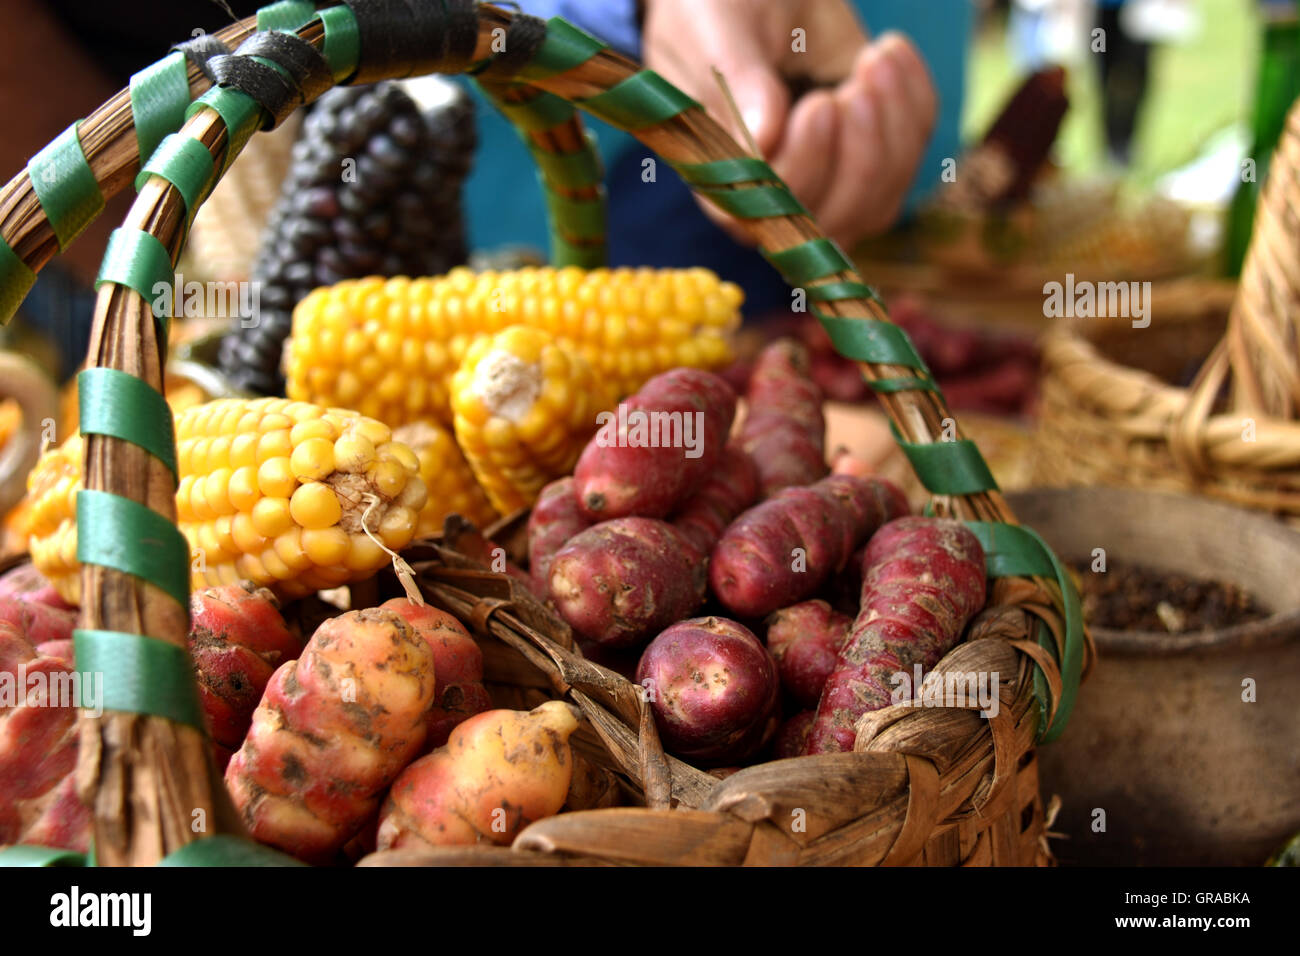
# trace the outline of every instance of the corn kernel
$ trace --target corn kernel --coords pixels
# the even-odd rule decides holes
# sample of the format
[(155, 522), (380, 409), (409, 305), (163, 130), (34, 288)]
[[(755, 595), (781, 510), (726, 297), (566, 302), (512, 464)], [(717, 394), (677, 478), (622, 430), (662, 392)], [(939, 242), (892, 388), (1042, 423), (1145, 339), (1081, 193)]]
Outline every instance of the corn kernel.
[[(296, 447), (310, 439), (315, 438), (323, 439), (333, 442), (337, 435), (332, 422), (328, 419), (316, 418), (297, 422), (290, 430), (290, 441)], [(304, 407), (312, 408), (304, 403)]]
[(334, 442), (332, 452), (336, 468), (347, 473), (357, 473), (364, 472), (367, 466), (376, 459), (377, 452), (374, 444), (356, 429), (352, 429)]
[(232, 472), (228, 467), (223, 467), (211, 472), (203, 479), (204, 497), (206, 503), (216, 516), (233, 514), (236, 509), (230, 500), (228, 490)]
[(312, 566), (312, 561), (305, 551), (302, 541), (304, 529), (295, 526), (275, 538), (273, 545), (276, 554), (284, 563), (296, 572), (301, 572)]
[(235, 511), (249, 511), (260, 496), (258, 480), (258, 470), (250, 465), (245, 465), (232, 472), (227, 487), (227, 493), (229, 500)]
[(248, 432), (236, 434), (231, 440), (229, 458), (231, 467), (236, 469), (246, 466), (252, 466), (257, 464), (256, 454), (260, 438), (257, 433)]
[(290, 501), (282, 497), (269, 498), (261, 498), (251, 511), (251, 519), (254, 530), (264, 538), (274, 537), (289, 528), (294, 520), (290, 512)]
[(265, 546), (265, 538), (258, 533), (254, 527), (250, 513), (238, 513), (232, 517), (231, 536), (234, 542), (236, 551), (245, 555), (259, 550)]
[(273, 458), (287, 458), (293, 453), (293, 447), (287, 427), (278, 430), (264, 432), (258, 442), (256, 460), (259, 465)]
[[(295, 492), (289, 502), (289, 513), (293, 521), (307, 529), (323, 529), (337, 524), (343, 514), (337, 495), (330, 486), (320, 482), (312, 482), (301, 486)], [(278, 534), (287, 529), (287, 525), (273, 533)]]
[(315, 566), (322, 567), (341, 566), (348, 554), (351, 544), (350, 536), (339, 527), (328, 527), (320, 529), (303, 529), (301, 537), (302, 548)]
[(375, 570), (382, 566), (389, 560), (387, 554), (375, 543), (363, 533), (350, 534), (350, 545), (348, 553), (342, 564), (349, 570), (356, 571)]
[(334, 471), (334, 444), (331, 440), (321, 437), (314, 437), (308, 439), (294, 449), (290, 461), (290, 467), (293, 474), (299, 481), (315, 481), (325, 477)]
[(258, 488), (262, 495), (269, 497), (288, 498), (297, 486), (297, 480), (294, 474), (288, 457), (276, 457), (263, 462), (258, 469), (257, 476)]
[(407, 470), (399, 463), (392, 460), (378, 461), (366, 469), (366, 474), (380, 494), (387, 498), (393, 498), (399, 494), (407, 482)]

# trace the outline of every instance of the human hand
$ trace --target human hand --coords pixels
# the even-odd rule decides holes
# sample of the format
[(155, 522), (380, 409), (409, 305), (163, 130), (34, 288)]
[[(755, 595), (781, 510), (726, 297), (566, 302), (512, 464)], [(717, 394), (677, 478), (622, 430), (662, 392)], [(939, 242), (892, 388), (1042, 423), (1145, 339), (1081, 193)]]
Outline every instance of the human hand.
[[(808, 209), (826, 233), (845, 247), (888, 228), (897, 216), (933, 128), (938, 100), (928, 71), (915, 47), (901, 34), (886, 33), (871, 43), (845, 0), (647, 0), (643, 42), (646, 64), (699, 101), (740, 144), (747, 141), (710, 69), (716, 66), (727, 82), (744, 123), (762, 155)], [(789, 77), (807, 77), (820, 86), (792, 103), (787, 83)], [(705, 211), (734, 235), (743, 235), (738, 224), (704, 201)], [(804, 45), (796, 44), (792, 31), (803, 29)]]

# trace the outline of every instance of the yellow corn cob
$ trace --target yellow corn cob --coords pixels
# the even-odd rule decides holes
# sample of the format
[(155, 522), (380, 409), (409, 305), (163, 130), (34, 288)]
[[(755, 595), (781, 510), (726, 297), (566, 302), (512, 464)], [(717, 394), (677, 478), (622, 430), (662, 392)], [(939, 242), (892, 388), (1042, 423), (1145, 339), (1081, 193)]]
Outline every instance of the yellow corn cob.
[(394, 429), (394, 439), (403, 442), (414, 451), (419, 461), (419, 471), (428, 491), (428, 499), (417, 520), (417, 535), (435, 534), (442, 531), (446, 517), (453, 513), (460, 514), (483, 530), (498, 517), (450, 431), (440, 425), (424, 422), (416, 422)]
[(451, 426), (450, 380), (476, 339), (519, 324), (546, 330), (561, 344), (580, 352), (618, 396), (630, 394), (655, 375), (675, 367), (721, 368), (732, 360), (731, 334), (740, 326), (741, 289), (706, 270), (599, 269), (588, 271), (573, 267), (475, 273), (463, 267), (440, 278), (355, 279), (313, 291), (294, 310), (293, 333), (284, 350), (288, 395), (295, 399), (348, 406), (396, 426), (417, 420), (435, 420)]
[[(361, 526), (390, 549), (399, 550), (414, 536), (417, 514), (427, 500), (415, 453), (392, 437), (388, 426), (348, 410), (272, 398), (219, 400), (192, 407), (175, 415), (180, 481), (177, 493), (178, 524), (193, 550), (192, 583), (196, 587), (249, 580), (291, 598), (369, 576), (390, 559)], [(82, 438), (76, 434), (58, 448), (46, 453), (28, 478), (32, 561), (68, 602), (79, 603), (80, 574), (76, 558), (75, 496), (81, 485)]]
[(581, 353), (556, 341), (544, 330), (515, 325), (492, 337), (476, 340), (451, 382), (456, 439), (494, 507), (504, 514), (531, 505), (546, 483), (571, 471), (588, 438), (596, 431), (596, 415), (614, 405), (614, 397)]

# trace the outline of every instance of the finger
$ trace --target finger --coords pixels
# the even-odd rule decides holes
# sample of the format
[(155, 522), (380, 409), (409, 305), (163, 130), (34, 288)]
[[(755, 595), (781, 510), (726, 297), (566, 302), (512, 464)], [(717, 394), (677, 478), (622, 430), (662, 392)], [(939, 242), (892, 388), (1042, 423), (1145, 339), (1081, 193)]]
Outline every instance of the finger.
[(918, 121), (917, 126), (927, 141), (935, 123), (938, 110), (938, 95), (930, 70), (914, 44), (903, 34), (892, 31), (881, 35), (875, 45), (895, 68), (907, 101), (912, 108), (913, 118)]
[(780, 149), (772, 159), (771, 166), (801, 202), (814, 212), (828, 189), (833, 160), (840, 136), (838, 111), (833, 95), (826, 91), (813, 91), (802, 98), (791, 113), (785, 136)]
[[(753, 16), (728, 16), (723, 8), (707, 4), (700, 7), (689, 35), (694, 38), (709, 37), (707, 45), (681, 43), (683, 32), (680, 20), (665, 19), (671, 11), (647, 20), (646, 63), (695, 98), (740, 146), (747, 148), (751, 137), (762, 155), (770, 155), (779, 144), (790, 105), (789, 92), (780, 75), (777, 62), (780, 52), (763, 35), (763, 20)], [(712, 70), (716, 67), (736, 103), (734, 110)], [(661, 9), (657, 3), (650, 8), (652, 15)]]
[(893, 212), (892, 197), (899, 188), (892, 147), (884, 131), (879, 103), (865, 84), (855, 78), (836, 91), (835, 101), (840, 113), (840, 135), (836, 151), (831, 157), (834, 172), (827, 177), (831, 184), (825, 193), (817, 210), (820, 223), (825, 231), (842, 244), (851, 245), (863, 236), (880, 230)]
[[(853, 131), (842, 137), (835, 178), (836, 185), (828, 195), (822, 212), (826, 229), (852, 242), (888, 228), (896, 218), (929, 139), (936, 102), (928, 74), (907, 41), (898, 34), (890, 34), (862, 52), (851, 79), (837, 91), (837, 99), (845, 116), (844, 126)], [(845, 146), (852, 141), (858, 144), (857, 150)]]
[(731, 61), (727, 57), (715, 64), (722, 75), (735, 103), (734, 111), (710, 68), (707, 93), (700, 100), (746, 152), (751, 139), (761, 155), (770, 157), (781, 142), (790, 109), (789, 90), (777, 72), (767, 64), (756, 61), (741, 62)]

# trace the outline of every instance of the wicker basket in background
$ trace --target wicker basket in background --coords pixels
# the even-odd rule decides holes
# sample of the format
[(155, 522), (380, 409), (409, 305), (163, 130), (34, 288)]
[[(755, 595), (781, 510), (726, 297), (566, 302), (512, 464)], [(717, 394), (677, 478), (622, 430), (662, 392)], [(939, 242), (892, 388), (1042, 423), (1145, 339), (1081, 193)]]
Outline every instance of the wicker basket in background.
[(1252, 242), (1239, 284), (1190, 280), (1154, 286), (1148, 327), (1134, 328), (1129, 318), (1079, 319), (1060, 322), (1044, 339), (1043, 404), (1035, 451), (1035, 479), (1044, 485), (1107, 484), (1197, 493), (1300, 520), (1300, 337), (1300, 106), (1293, 107), (1262, 190)]

